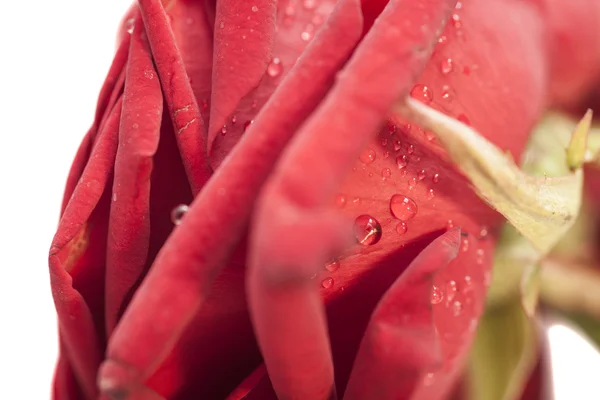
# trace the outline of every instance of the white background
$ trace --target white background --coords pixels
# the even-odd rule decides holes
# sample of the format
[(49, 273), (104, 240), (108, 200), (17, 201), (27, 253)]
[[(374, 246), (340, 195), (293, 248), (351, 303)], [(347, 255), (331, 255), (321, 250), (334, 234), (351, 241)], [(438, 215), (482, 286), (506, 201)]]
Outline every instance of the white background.
[[(130, 4), (130, 0), (26, 0), (3, 1), (0, 14), (0, 399), (23, 400), (48, 399), (57, 346), (56, 320), (49, 285), (47, 253), (56, 226), (66, 175), (79, 142), (92, 122), (97, 95), (110, 64), (115, 47), (114, 39), (119, 21)], [(595, 351), (568, 329), (559, 326), (551, 330), (557, 400), (571, 400), (600, 399), (600, 360)]]

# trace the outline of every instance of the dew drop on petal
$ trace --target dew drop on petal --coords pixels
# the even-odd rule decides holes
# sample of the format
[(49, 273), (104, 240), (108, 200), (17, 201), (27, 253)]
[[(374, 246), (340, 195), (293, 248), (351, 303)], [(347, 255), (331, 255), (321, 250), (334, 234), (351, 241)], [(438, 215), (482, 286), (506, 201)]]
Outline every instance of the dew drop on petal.
[(432, 385), (433, 383), (434, 378), (434, 374), (430, 372), (428, 373), (426, 373), (423, 378), (423, 383), (425, 387), (428, 387)]
[(112, 199), (113, 201), (117, 201), (117, 194), (115, 193), (113, 193)]
[(282, 66), (281, 61), (278, 57), (274, 57), (269, 64), (267, 68), (267, 73), (270, 77), (274, 78), (279, 76), (281, 74), (282, 70)]
[(444, 297), (444, 293), (443, 292), (438, 286), (434, 285), (433, 284), (430, 296), (430, 300), (431, 304), (438, 304), (442, 302)]
[(189, 208), (188, 205), (182, 204), (181, 204), (177, 206), (171, 211), (171, 220), (174, 225), (179, 225), (187, 212)]
[(461, 314), (463, 307), (462, 303), (459, 301), (455, 301), (452, 306), (453, 315), (456, 317), (457, 317)]
[(401, 141), (396, 139), (395, 141), (394, 139), (393, 145), (394, 151), (398, 152), (401, 148)]
[(461, 28), (462, 26), (462, 22), (460, 17), (457, 13), (453, 13), (451, 18), (452, 20), (452, 22), (455, 28)]
[(378, 243), (381, 238), (382, 234), (382, 228), (379, 222), (373, 217), (369, 215), (360, 215), (355, 219), (354, 226), (354, 234), (357, 242), (363, 245), (368, 246)]
[(441, 44), (445, 44), (447, 41), (447, 36), (445, 35), (441, 35), (438, 40), (438, 43)]
[(254, 123), (254, 120), (249, 120), (245, 122), (243, 126), (243, 131), (246, 131), (249, 126)]
[(464, 278), (464, 287), (463, 292), (468, 292), (472, 290), (473, 286), (472, 278), (468, 275), (467, 274)]
[(316, 5), (316, 0), (303, 0), (302, 4), (305, 9), (310, 10), (314, 9)]
[(135, 18), (130, 18), (125, 22), (125, 26), (127, 33), (132, 34), (134, 30), (135, 22)]
[(408, 184), (409, 191), (410, 190), (412, 190), (417, 187), (418, 181), (416, 177), (412, 177), (414, 178), (411, 178)]
[(484, 285), (489, 288), (492, 282), (492, 275), (491, 271), (487, 270), (484, 273)]
[(422, 171), (419, 171), (417, 176), (419, 180), (423, 181), (426, 177), (426, 171), (424, 170), (420, 170)]
[(396, 226), (396, 232), (400, 235), (405, 235), (408, 230), (407, 224), (403, 221), (400, 221)]
[(450, 101), (454, 100), (453, 99), (452, 93), (450, 87), (446, 85), (445, 84), (442, 88), (441, 96), (443, 100)]
[(388, 131), (390, 135), (393, 135), (397, 133), (397, 126), (395, 124), (391, 124), (391, 122), (388, 126)]
[(406, 222), (416, 216), (418, 209), (417, 205), (414, 200), (409, 197), (400, 194), (396, 194), (391, 197), (390, 202), (390, 210), (393, 216), (396, 218)]
[(482, 226), (480, 230), (480, 231), (479, 237), (482, 239), (486, 238), (488, 235), (488, 230), (487, 226)]
[(387, 179), (387, 178), (391, 177), (391, 170), (388, 168), (383, 168), (381, 172), (381, 175), (383, 179)]
[(396, 163), (399, 169), (402, 169), (406, 167), (408, 163), (408, 159), (406, 155), (401, 155), (403, 156), (398, 156), (396, 159)]
[(343, 208), (345, 205), (347, 201), (346, 195), (340, 194), (338, 195), (337, 195), (335, 199), (335, 203), (338, 208)]
[(410, 93), (412, 97), (424, 103), (425, 104), (430, 104), (433, 100), (433, 94), (431, 90), (428, 86), (421, 84), (417, 84), (412, 88), (411, 93)]
[(452, 220), (448, 220), (446, 224), (446, 229), (449, 230), (453, 229), (454, 227), (454, 222)]
[(453, 300), (456, 295), (458, 290), (456, 282), (453, 280), (451, 280), (447, 283), (446, 288), (446, 293), (447, 301), (450, 302)]
[(329, 289), (333, 287), (334, 282), (333, 278), (329, 277), (327, 277), (321, 281), (321, 286), (325, 289)]
[(432, 199), (435, 197), (435, 193), (434, 189), (429, 189), (429, 191), (427, 193), (427, 198), (431, 200)]
[(439, 174), (437, 173), (435, 174), (434, 174), (432, 178), (432, 182), (436, 184), (439, 182)]
[(407, 151), (409, 155), (411, 155), (415, 152), (415, 148), (412, 144), (408, 146)]
[(443, 75), (446, 75), (453, 71), (453, 62), (451, 58), (447, 58), (449, 59), (444, 59), (440, 64), (440, 70)]
[(227, 132), (227, 126), (225, 125), (221, 128), (220, 133), (221, 131), (221, 135), (225, 135)]
[(376, 158), (376, 154), (374, 150), (370, 148), (366, 148), (361, 154), (360, 157), (360, 161), (365, 164), (370, 164), (374, 162)]
[(460, 114), (457, 118), (459, 121), (468, 126), (471, 126), (471, 123), (467, 116), (464, 114)]
[(258, 11), (258, 7), (255, 5), (253, 5), (251, 9), (253, 11), (251, 12), (256, 12)]
[(305, 29), (301, 34), (300, 36), (303, 41), (307, 42), (311, 40), (313, 36), (313, 32), (309, 30)]
[(427, 131), (425, 132), (425, 136), (427, 140), (427, 141), (432, 142), (436, 139), (436, 135), (429, 131)]
[(340, 262), (337, 260), (333, 260), (331, 261), (325, 265), (325, 269), (330, 272), (334, 272), (338, 270), (340, 266)]
[(287, 17), (291, 17), (295, 15), (295, 7), (293, 3), (290, 3), (285, 7), (284, 12)]
[(463, 252), (464, 252), (468, 251), (469, 247), (469, 242), (467, 238), (464, 238), (462, 244), (462, 248), (461, 248)]

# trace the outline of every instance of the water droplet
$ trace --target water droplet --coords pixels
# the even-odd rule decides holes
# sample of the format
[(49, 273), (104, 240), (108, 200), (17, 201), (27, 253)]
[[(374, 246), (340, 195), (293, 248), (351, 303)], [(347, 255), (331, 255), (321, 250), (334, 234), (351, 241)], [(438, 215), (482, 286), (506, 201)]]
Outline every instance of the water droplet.
[(225, 135), (227, 132), (227, 127), (225, 124), (221, 129), (221, 131), (220, 129), (222, 135)]
[(269, 64), (267, 68), (267, 73), (270, 77), (274, 78), (280, 75), (282, 71), (282, 66), (281, 61), (278, 57), (274, 57)]
[(314, 9), (316, 5), (316, 0), (303, 0), (302, 4), (305, 9), (310, 10)]
[(171, 213), (171, 220), (174, 225), (179, 225), (187, 212), (189, 208), (188, 206), (184, 204), (180, 204), (173, 209)]
[(135, 18), (129, 18), (125, 23), (125, 28), (127, 32), (127, 33), (132, 34), (134, 30), (135, 22)]
[(424, 386), (428, 387), (432, 385), (434, 377), (434, 374), (430, 372), (431, 373), (426, 373), (423, 378), (423, 382)]
[(384, 137), (383, 136), (380, 140), (381, 146), (386, 147), (388, 143), (388, 139)]
[(291, 17), (294, 16), (295, 12), (295, 7), (293, 3), (290, 3), (285, 7), (284, 12), (287, 17)]
[(434, 189), (429, 189), (427, 196), (430, 200), (434, 198), (435, 197), (435, 193)]
[(252, 11), (253, 12), (257, 12), (258, 10), (258, 8), (255, 4), (254, 7), (253, 5), (251, 9)]
[(153, 79), (154, 77), (154, 73), (150, 70), (145, 70), (144, 73), (144, 77), (148, 79)]
[(332, 261), (328, 263), (325, 265), (325, 269), (329, 271), (330, 272), (334, 272), (338, 270), (340, 266), (340, 262), (337, 260), (332, 260)]
[(467, 238), (465, 238), (464, 240), (463, 238), (462, 247), (462, 251), (464, 252), (468, 251), (469, 247), (469, 242)]
[(469, 292), (472, 290), (473, 286), (472, 278), (468, 275), (467, 274), (464, 278), (464, 286), (463, 292)]
[(430, 104), (433, 100), (433, 94), (431, 90), (428, 86), (421, 84), (416, 84), (411, 91), (411, 96), (416, 99), (424, 103), (425, 104)]
[(485, 254), (483, 249), (478, 249), (476, 252), (477, 256), (476, 262), (480, 265), (483, 264)]
[(113, 201), (117, 201), (117, 194), (115, 193), (113, 193), (112, 199)]
[(452, 20), (453, 26), (458, 29), (462, 27), (462, 24), (460, 16), (456, 13), (454, 13), (451, 18)]
[(392, 215), (396, 218), (406, 222), (416, 216), (418, 209), (417, 205), (414, 200), (406, 196), (398, 194), (396, 194), (391, 197), (390, 202), (390, 208)]
[(456, 295), (458, 290), (456, 282), (453, 280), (451, 280), (447, 283), (446, 288), (446, 293), (447, 301), (450, 302), (453, 300)]
[(441, 92), (442, 96), (442, 100), (443, 99), (449, 102), (453, 100), (453, 95), (450, 87), (446, 85), (444, 85)]
[(444, 59), (440, 64), (440, 70), (443, 75), (446, 75), (453, 71), (453, 62), (451, 58), (446, 58), (448, 59)]
[(329, 289), (332, 287), (333, 287), (334, 282), (333, 278), (329, 277), (326, 278), (321, 281), (321, 286), (325, 289)]
[(370, 148), (366, 148), (362, 153), (360, 156), (360, 161), (367, 165), (372, 163), (374, 162), (376, 158), (376, 154), (374, 150)]
[(455, 9), (462, 9), (463, 4), (462, 3), (461, 1), (458, 1), (455, 6)]
[(383, 154), (383, 158), (385, 159), (389, 158), (390, 153), (388, 152), (390, 151), (385, 151)]
[(414, 153), (415, 149), (414, 145), (410, 144), (412, 145), (409, 145), (407, 151), (409, 155), (412, 155)]
[(413, 190), (418, 184), (418, 181), (416, 177), (414, 177), (409, 180), (408, 185), (409, 190)]
[(234, 125), (235, 125), (237, 121), (237, 117), (235, 115), (231, 117), (231, 124)]
[(398, 152), (401, 148), (401, 141), (396, 139), (395, 141), (394, 139), (393, 145), (394, 151)]
[(408, 230), (407, 225), (404, 221), (400, 221), (396, 226), (396, 232), (400, 235), (404, 235), (407, 231)]
[(461, 314), (463, 307), (461, 302), (459, 301), (455, 301), (452, 306), (453, 315), (456, 317), (457, 317)]
[(485, 286), (489, 288), (492, 282), (492, 274), (490, 270), (486, 270), (484, 273), (484, 282)]
[(254, 123), (254, 120), (249, 120), (245, 122), (243, 126), (243, 131), (247, 131), (246, 130), (250, 125)]
[(471, 126), (470, 120), (464, 114), (460, 114), (457, 118), (459, 121), (466, 125)]
[(417, 176), (419, 180), (423, 181), (426, 177), (426, 171), (424, 170), (420, 170), (422, 171), (419, 171)]
[(381, 172), (381, 177), (385, 179), (391, 177), (391, 170), (388, 168), (383, 168)]
[(425, 132), (425, 136), (427, 140), (427, 141), (432, 142), (436, 139), (436, 135), (429, 131), (427, 131)]
[(314, 26), (311, 24), (307, 24), (300, 36), (303, 41), (307, 42), (311, 40), (313, 36), (314, 32)]
[(388, 131), (390, 135), (393, 135), (397, 133), (397, 126), (394, 124), (390, 123), (388, 126)]
[(482, 226), (480, 230), (480, 234), (479, 235), (480, 239), (483, 239), (487, 237), (488, 235), (488, 230), (487, 226)]
[(355, 197), (353, 200), (354, 205), (355, 204), (359, 204), (360, 203), (360, 199), (359, 197)]
[(444, 297), (443, 291), (437, 286), (433, 285), (432, 288), (430, 296), (430, 300), (431, 304), (438, 304), (442, 302)]
[(448, 220), (446, 224), (446, 229), (449, 230), (453, 229), (454, 227), (454, 222), (452, 220)]
[(445, 44), (447, 41), (447, 36), (445, 35), (443, 35), (439, 37), (438, 42), (440, 44)]
[(338, 208), (343, 208), (345, 205), (347, 200), (345, 195), (341, 194), (340, 194), (336, 196), (335, 203)]
[(373, 217), (369, 215), (360, 215), (355, 219), (354, 226), (354, 232), (357, 242), (363, 245), (367, 246), (376, 244), (381, 239), (382, 233), (382, 229), (380, 223)]

